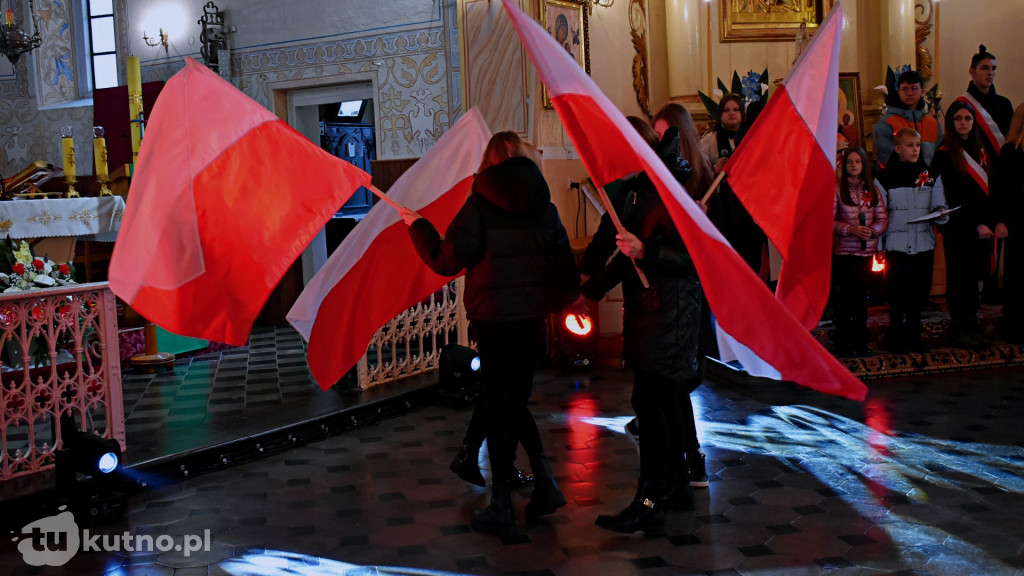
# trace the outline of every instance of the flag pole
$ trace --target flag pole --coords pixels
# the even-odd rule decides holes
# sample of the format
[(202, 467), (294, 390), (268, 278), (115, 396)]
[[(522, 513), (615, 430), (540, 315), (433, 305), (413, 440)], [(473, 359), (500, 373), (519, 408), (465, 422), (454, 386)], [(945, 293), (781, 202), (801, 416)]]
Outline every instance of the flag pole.
[(708, 200), (717, 189), (722, 180), (726, 176), (726, 172), (722, 170), (712, 183), (707, 192), (701, 199), (700, 204), (706, 205)]
[[(623, 234), (627, 232), (612, 205), (608, 196), (603, 187), (595, 186), (599, 194), (601, 201), (615, 226), (619, 234)], [(647, 277), (639, 267), (634, 259), (630, 258), (644, 288), (649, 288), (649, 283)]]
[(376, 196), (390, 205), (398, 211), (402, 211), (405, 207), (401, 205), (374, 186), (370, 185), (368, 187), (371, 191)]

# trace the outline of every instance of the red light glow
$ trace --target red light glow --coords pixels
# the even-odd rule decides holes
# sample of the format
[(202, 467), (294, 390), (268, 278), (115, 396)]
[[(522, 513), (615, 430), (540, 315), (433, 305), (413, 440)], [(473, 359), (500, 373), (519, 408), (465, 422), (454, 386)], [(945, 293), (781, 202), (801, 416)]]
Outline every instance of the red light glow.
[(579, 336), (587, 336), (592, 330), (592, 322), (589, 316), (585, 315), (579, 315), (570, 313), (565, 316), (565, 327), (572, 333)]

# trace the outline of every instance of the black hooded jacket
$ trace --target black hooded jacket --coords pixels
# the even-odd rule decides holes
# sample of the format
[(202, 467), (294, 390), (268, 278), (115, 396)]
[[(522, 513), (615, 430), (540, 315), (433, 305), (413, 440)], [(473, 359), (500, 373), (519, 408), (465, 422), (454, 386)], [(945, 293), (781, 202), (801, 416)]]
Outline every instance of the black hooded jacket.
[(549, 189), (540, 170), (531, 159), (515, 157), (484, 170), (476, 176), (470, 196), (455, 217), (442, 238), (432, 224), (422, 217), (410, 225), (410, 236), (421, 258), (434, 272), (451, 277), (466, 269), (464, 302), (469, 321), (505, 321), (538, 318), (559, 310), (578, 294), (579, 279), (566, 232), (555, 207), (550, 201)]
[[(682, 383), (698, 374), (697, 353), (701, 304), (701, 288), (694, 264), (661, 198), (645, 173), (626, 182), (613, 204), (625, 227), (644, 243), (644, 257), (636, 261), (649, 280), (649, 288), (644, 288), (630, 260), (619, 252), (605, 265), (615, 248), (615, 229), (608, 214), (604, 215), (581, 264), (581, 272), (592, 276), (581, 290), (588, 299), (597, 300), (621, 281), (623, 286), (624, 306), (623, 339), (626, 362), (631, 366)], [(681, 167), (682, 158), (659, 154), (676, 177), (685, 181), (689, 176), (688, 167)], [(675, 145), (659, 146), (662, 150), (679, 150), (678, 137), (666, 132), (666, 139)]]

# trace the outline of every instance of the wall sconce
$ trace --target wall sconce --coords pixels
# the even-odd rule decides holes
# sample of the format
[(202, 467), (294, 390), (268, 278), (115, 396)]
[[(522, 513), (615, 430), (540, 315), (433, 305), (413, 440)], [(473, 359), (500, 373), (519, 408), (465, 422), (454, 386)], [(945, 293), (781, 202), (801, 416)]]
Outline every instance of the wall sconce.
[(33, 1), (29, 0), (29, 11), (33, 24), (34, 32), (31, 36), (18, 27), (15, 23), (11, 6), (14, 0), (9, 0), (9, 6), (6, 12), (4, 21), (0, 26), (0, 52), (15, 66), (21, 54), (26, 53), (40, 46), (41, 42), (38, 23), (35, 15)]
[[(235, 27), (225, 27), (225, 14), (210, 0), (203, 8), (203, 15), (198, 22), (202, 28), (200, 39), (202, 45), (200, 52), (204, 60), (205, 65), (225, 78), (230, 77), (230, 69), (229, 60), (230, 56), (226, 34), (236, 32)], [(222, 71), (221, 64), (228, 64)]]
[(168, 51), (168, 47), (169, 45), (167, 32), (160, 28), (158, 37), (154, 38), (148, 37), (143, 30), (143, 40), (147, 46), (154, 47), (162, 45), (167, 55)]

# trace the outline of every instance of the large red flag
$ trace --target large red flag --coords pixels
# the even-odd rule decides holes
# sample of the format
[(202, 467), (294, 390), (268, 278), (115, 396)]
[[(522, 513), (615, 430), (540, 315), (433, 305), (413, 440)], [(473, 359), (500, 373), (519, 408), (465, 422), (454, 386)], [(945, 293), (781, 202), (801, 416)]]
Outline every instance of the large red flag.
[(828, 299), (832, 250), (833, 198), (835, 191), (835, 170), (839, 58), (843, 7), (837, 3), (780, 86), (775, 92), (725, 167), (731, 188), (780, 253), (783, 260), (775, 295), (809, 331), (817, 325)]
[(155, 105), (145, 135), (109, 271), (110, 288), (143, 316), (175, 333), (238, 345), (244, 344), (254, 319), (287, 269), (329, 219), (360, 186), (369, 183), (370, 175), (327, 153), (204, 66), (187, 57), (185, 67), (168, 81)]
[[(308, 362), (313, 376), (323, 389), (331, 387), (363, 356), (374, 333), (399, 313), (427, 297), (452, 279), (433, 273), (418, 256), (397, 210), (380, 201), (345, 239), (307, 286), (287, 315), (288, 320), (309, 343)], [(462, 117), (434, 146), (394, 183), (388, 193), (390, 198), (427, 218), (444, 231), (467, 199), (473, 178), (491, 134), (479, 111), (474, 107)]]
[(774, 297), (716, 229), (673, 177), (651, 148), (630, 125), (623, 115), (563, 49), (535, 22), (527, 16), (510, 0), (502, 1), (552, 99), (554, 106), (594, 182), (601, 186), (634, 172), (645, 170), (655, 185), (692, 256), (719, 326), (777, 368), (783, 378), (820, 391), (860, 400), (866, 396), (866, 387), (824, 349)]

